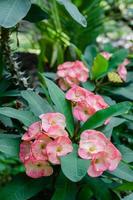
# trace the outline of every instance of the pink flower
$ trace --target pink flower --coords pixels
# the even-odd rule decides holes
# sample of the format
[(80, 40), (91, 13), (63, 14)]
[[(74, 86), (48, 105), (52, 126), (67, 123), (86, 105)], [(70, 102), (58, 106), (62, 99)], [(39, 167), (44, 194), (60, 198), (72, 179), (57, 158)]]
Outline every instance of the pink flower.
[(126, 81), (127, 72), (126, 65), (128, 65), (130, 63), (128, 59), (126, 59), (122, 62), (124, 63), (121, 63), (118, 67), (117, 71), (119, 75), (122, 79), (124, 81)]
[(66, 62), (58, 66), (57, 74), (59, 78), (59, 82), (58, 82), (60, 87), (62, 88), (60, 89), (66, 90), (71, 87), (75, 85), (79, 85), (80, 82), (86, 82), (88, 78), (89, 74), (88, 76), (89, 71), (81, 61), (76, 61), (74, 62)]
[(101, 175), (105, 170), (109, 170), (112, 171), (116, 169), (121, 159), (121, 155), (120, 153), (112, 143), (110, 141), (107, 146), (105, 150), (95, 155), (91, 162), (91, 164), (88, 170), (88, 175), (93, 176), (91, 177), (96, 177)]
[(73, 109), (73, 114), (74, 116), (77, 120), (85, 122), (89, 117), (95, 113), (95, 109), (91, 106), (90, 106), (87, 104), (83, 102), (82, 104), (82, 102), (78, 102), (74, 108)]
[(72, 152), (73, 149), (71, 140), (68, 137), (62, 136), (55, 139), (55, 140), (49, 143), (46, 147), (47, 155), (48, 155), (48, 159), (51, 163), (56, 164), (60, 164), (60, 157), (63, 156), (67, 155), (68, 153)]
[(76, 85), (74, 86), (70, 89), (67, 91), (66, 95), (66, 99), (70, 100), (74, 102), (80, 102), (85, 101), (88, 96), (95, 95), (93, 93), (79, 86)]
[(50, 139), (47, 135), (43, 134), (41, 135), (33, 142), (31, 146), (31, 150), (33, 155), (36, 159), (37, 160), (43, 160), (41, 161), (45, 160), (48, 160), (46, 150), (46, 146), (50, 141), (51, 143), (52, 139)]
[(47, 133), (46, 134), (50, 137), (55, 139), (56, 138), (61, 136), (65, 136), (68, 137), (68, 135), (67, 131), (66, 131), (57, 125), (54, 126), (51, 127), (51, 129), (50, 127)]
[(37, 122), (36, 122), (31, 125), (30, 126), (27, 131), (22, 137), (22, 140), (29, 141), (36, 138), (41, 132), (41, 122), (39, 121)]
[(40, 115), (40, 119), (42, 120), (42, 129), (47, 132), (48, 132), (50, 128), (54, 126), (58, 126), (64, 129), (66, 125), (65, 120), (65, 116), (60, 113), (46, 113), (48, 114), (44, 114)]
[(69, 89), (69, 84), (64, 80), (66, 79), (60, 78), (58, 82), (59, 85), (62, 90), (65, 91), (68, 89)]
[(109, 139), (104, 136), (104, 134), (98, 131), (92, 130), (85, 130), (81, 135), (78, 152), (79, 156), (84, 159), (91, 159), (91, 164), (88, 170), (88, 175), (94, 177), (100, 176), (105, 170), (109, 170), (111, 171), (116, 169), (121, 159), (121, 155), (117, 148), (111, 143)]
[(77, 120), (78, 119), (80, 121), (85, 121), (96, 112), (102, 109), (104, 109), (108, 107), (108, 105), (100, 95), (96, 95), (93, 93), (81, 87), (77, 86), (73, 86), (71, 89), (70, 88), (66, 94), (66, 99), (70, 100), (74, 103), (73, 110), (73, 114)]
[(52, 175), (53, 171), (53, 169), (50, 165), (49, 162), (45, 161), (37, 160), (32, 159), (32, 160), (30, 159), (26, 161), (24, 165), (25, 165), (26, 170), (26, 174), (31, 177), (34, 178), (39, 178), (43, 176), (48, 176)]
[(91, 159), (93, 156), (102, 151), (104, 151), (104, 150), (106, 146), (109, 141), (101, 132), (93, 130), (87, 130), (83, 132), (80, 137), (81, 138), (80, 140), (78, 153), (81, 158), (86, 159)]
[(30, 158), (31, 154), (31, 149), (30, 151), (32, 142), (30, 141), (23, 141), (20, 145), (20, 151), (19, 156), (21, 161), (24, 162)]
[(101, 52), (101, 54), (105, 59), (109, 60), (112, 56), (113, 55), (108, 52), (104, 51), (105, 52)]

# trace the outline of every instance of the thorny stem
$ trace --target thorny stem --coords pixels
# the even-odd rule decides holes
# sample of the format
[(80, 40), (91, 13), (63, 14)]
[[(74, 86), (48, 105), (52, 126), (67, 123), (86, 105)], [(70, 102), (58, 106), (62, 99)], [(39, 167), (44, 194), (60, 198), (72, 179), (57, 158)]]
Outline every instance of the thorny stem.
[(13, 61), (11, 57), (11, 51), (9, 43), (10, 43), (10, 29), (8, 29), (1, 27), (0, 43), (1, 57), (1, 63), (2, 65), (6, 64), (6, 65), (9, 69), (12, 75), (13, 71)]
[(78, 132), (80, 127), (80, 123), (81, 122), (77, 121), (75, 130), (73, 138), (76, 142), (77, 141), (79, 136), (78, 137)]

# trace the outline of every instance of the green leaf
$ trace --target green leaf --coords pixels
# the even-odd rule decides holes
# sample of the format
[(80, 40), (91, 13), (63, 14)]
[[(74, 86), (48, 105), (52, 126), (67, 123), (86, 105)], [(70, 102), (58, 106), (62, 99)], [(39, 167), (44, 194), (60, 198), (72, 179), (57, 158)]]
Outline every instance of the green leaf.
[(91, 71), (93, 80), (94, 79), (96, 79), (100, 77), (106, 73), (107, 73), (108, 69), (108, 60), (104, 58), (101, 54), (98, 54), (94, 60), (94, 61)]
[(88, 184), (84, 185), (83, 184), (82, 190), (81, 188), (77, 196), (77, 200), (91, 200), (93, 196), (93, 194), (92, 190), (91, 190), (89, 185)]
[(80, 13), (78, 9), (71, 1), (72, 0), (56, 0), (62, 5), (63, 5), (68, 12), (74, 20), (78, 22), (78, 23), (84, 27), (87, 27), (87, 22), (85, 17)]
[(85, 130), (88, 129), (94, 129), (99, 127), (104, 124), (105, 120), (109, 118), (114, 116), (118, 116), (123, 114), (127, 112), (128, 112), (128, 111), (131, 107), (132, 104), (129, 102), (121, 102), (123, 103), (119, 103), (111, 106), (106, 109), (101, 110), (97, 112), (84, 123), (80, 130), (80, 133)]
[(38, 120), (39, 119), (35, 117), (30, 111), (18, 110), (13, 108), (7, 107), (1, 107), (0, 110), (0, 114), (5, 115), (5, 116), (13, 118), (18, 120), (24, 124), (25, 126), (29, 126), (30, 125), (34, 122)]
[(90, 187), (94, 193), (97, 200), (110, 200), (112, 199), (111, 196), (109, 189), (106, 183), (105, 183), (99, 178), (95, 178), (89, 177), (88, 174), (85, 178), (85, 182), (88, 183), (88, 187)]
[(45, 77), (45, 81), (51, 98), (56, 107), (56, 111), (57, 111), (65, 115), (66, 119), (67, 128), (71, 135), (72, 136), (73, 136), (74, 130), (74, 123), (72, 114), (71, 107), (70, 103), (65, 99), (65, 95), (61, 89), (53, 82), (50, 80), (46, 78)]
[(127, 181), (129, 182), (133, 182), (133, 170), (132, 170), (127, 166), (129, 165), (124, 164), (126, 163), (121, 162), (115, 171), (111, 172), (108, 172), (111, 174), (117, 177)]
[(73, 147), (73, 152), (72, 152), (69, 154), (65, 156), (61, 157), (61, 168), (65, 176), (69, 179), (74, 182), (77, 182), (81, 180), (86, 174), (90, 164), (90, 160), (84, 160), (79, 158), (77, 153), (78, 149), (78, 145), (74, 144)]
[(26, 91), (22, 91), (21, 94), (23, 98), (27, 101), (32, 112), (37, 116), (42, 115), (40, 114), (51, 112), (53, 111), (51, 107), (47, 101), (39, 96), (39, 95), (32, 91), (28, 90)]
[(110, 120), (109, 124), (108, 124), (104, 127), (102, 131), (106, 136), (106, 137), (110, 138), (112, 134), (113, 128), (117, 127), (118, 126), (126, 121), (125, 119), (116, 117), (112, 117)]
[(133, 100), (133, 84), (131, 84), (125, 87), (103, 87), (102, 89), (108, 92), (112, 95), (112, 94), (120, 98), (120, 97), (124, 97), (124, 99)]
[(118, 50), (114, 53), (109, 62), (109, 69), (113, 69), (117, 67), (118, 67), (118, 65), (122, 63), (127, 56), (128, 54), (128, 50), (124, 49), (119, 49), (121, 50)]
[(48, 14), (37, 5), (36, 4), (32, 4), (30, 9), (25, 18), (23, 19), (28, 21), (34, 23), (41, 21), (45, 19), (48, 19)]
[(51, 200), (75, 200), (76, 198), (76, 184), (70, 181), (61, 173), (60, 174), (57, 179), (55, 186), (56, 188), (53, 196)]
[(121, 199), (124, 200), (133, 200), (133, 193), (131, 193), (131, 194)]
[(133, 150), (132, 150), (129, 148), (123, 145), (119, 145), (117, 146), (120, 151), (122, 155), (122, 159), (128, 163), (133, 162)]
[(121, 192), (126, 191), (133, 191), (133, 183), (131, 182), (128, 182), (121, 184), (118, 186), (112, 189), (119, 191), (123, 191)]
[(28, 11), (29, 11), (31, 4), (30, 0), (0, 0), (0, 25), (6, 28), (12, 27), (16, 25), (22, 18), (24, 18)]
[(94, 59), (96, 56), (98, 52), (96, 46), (94, 45), (90, 45), (86, 47), (83, 57), (84, 59), (87, 63), (89, 67), (90, 69), (93, 64)]
[(28, 177), (18, 176), (17, 176), (9, 183), (5, 186), (6, 187), (1, 188), (0, 197), (1, 200), (27, 200), (34, 196), (39, 192), (45, 188), (50, 182), (50, 178), (37, 179), (35, 180)]
[(12, 120), (8, 117), (0, 114), (0, 120), (2, 124), (4, 124), (5, 127), (13, 127), (13, 125)]
[(86, 82), (81, 84), (82, 86), (83, 87), (88, 90), (90, 91), (94, 91), (95, 89), (95, 84), (93, 82), (87, 81)]
[(0, 152), (2, 152), (10, 156), (18, 157), (19, 151), (19, 146), (20, 142), (18, 138), (5, 138), (3, 133), (3, 137), (4, 138), (0, 137)]

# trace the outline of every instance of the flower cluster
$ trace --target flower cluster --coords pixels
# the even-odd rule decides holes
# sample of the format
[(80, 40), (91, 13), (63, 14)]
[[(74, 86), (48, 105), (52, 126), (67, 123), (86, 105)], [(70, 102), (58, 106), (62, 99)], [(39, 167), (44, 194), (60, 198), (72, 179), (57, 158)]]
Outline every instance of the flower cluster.
[(117, 71), (119, 75), (123, 81), (126, 81), (127, 73), (127, 71), (126, 66), (130, 63), (128, 59), (126, 59), (122, 62), (124, 63), (122, 63), (118, 66)]
[(121, 155), (117, 148), (111, 143), (109, 139), (104, 136), (104, 134), (98, 131), (92, 130), (86, 130), (81, 134), (78, 152), (79, 156), (84, 159), (91, 159), (91, 164), (87, 172), (89, 176), (94, 177), (100, 176), (105, 170), (109, 170), (112, 171), (116, 169), (121, 159)]
[[(122, 80), (122, 81), (126, 81), (127, 73), (127, 71), (126, 66), (130, 63), (128, 59), (125, 59), (122, 63), (118, 65), (117, 72), (120, 77)], [(101, 52), (101, 54), (105, 59), (109, 60), (112, 56), (113, 55), (108, 52)]]
[(77, 60), (78, 61), (72, 62), (66, 62), (58, 66), (58, 69), (57, 74), (59, 78), (59, 86), (60, 86), (62, 90), (66, 90), (70, 88), (74, 85), (79, 85), (80, 82), (86, 82), (88, 78), (89, 74), (88, 76), (89, 71), (82, 62)]
[(44, 176), (49, 176), (53, 173), (53, 169), (51, 165), (52, 164), (60, 164), (60, 157), (72, 152), (73, 149), (71, 141), (69, 138), (68, 134), (65, 129), (66, 124), (64, 115), (63, 115), (59, 113), (49, 113), (45, 114), (42, 114), (40, 117), (41, 121), (33, 123), (28, 129), (26, 133), (24, 134), (22, 138), (23, 142), (20, 145), (20, 160), (23, 162), (26, 169), (26, 174), (31, 177), (34, 178), (38, 178)]
[(66, 99), (72, 101), (73, 109), (73, 114), (77, 120), (81, 121), (85, 121), (96, 112), (102, 109), (104, 109), (108, 107), (108, 105), (100, 95), (95, 95), (94, 93), (87, 90), (79, 86), (74, 85), (71, 89), (70, 88), (66, 94)]

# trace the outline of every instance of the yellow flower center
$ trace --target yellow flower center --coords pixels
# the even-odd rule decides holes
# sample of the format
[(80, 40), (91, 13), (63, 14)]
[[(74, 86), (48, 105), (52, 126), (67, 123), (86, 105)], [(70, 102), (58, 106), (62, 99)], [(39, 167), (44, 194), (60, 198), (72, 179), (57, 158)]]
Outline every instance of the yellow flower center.
[(61, 152), (62, 151), (62, 147), (60, 146), (58, 146), (56, 150), (57, 152)]
[(93, 146), (89, 148), (89, 152), (94, 152), (96, 150), (95, 146)]

